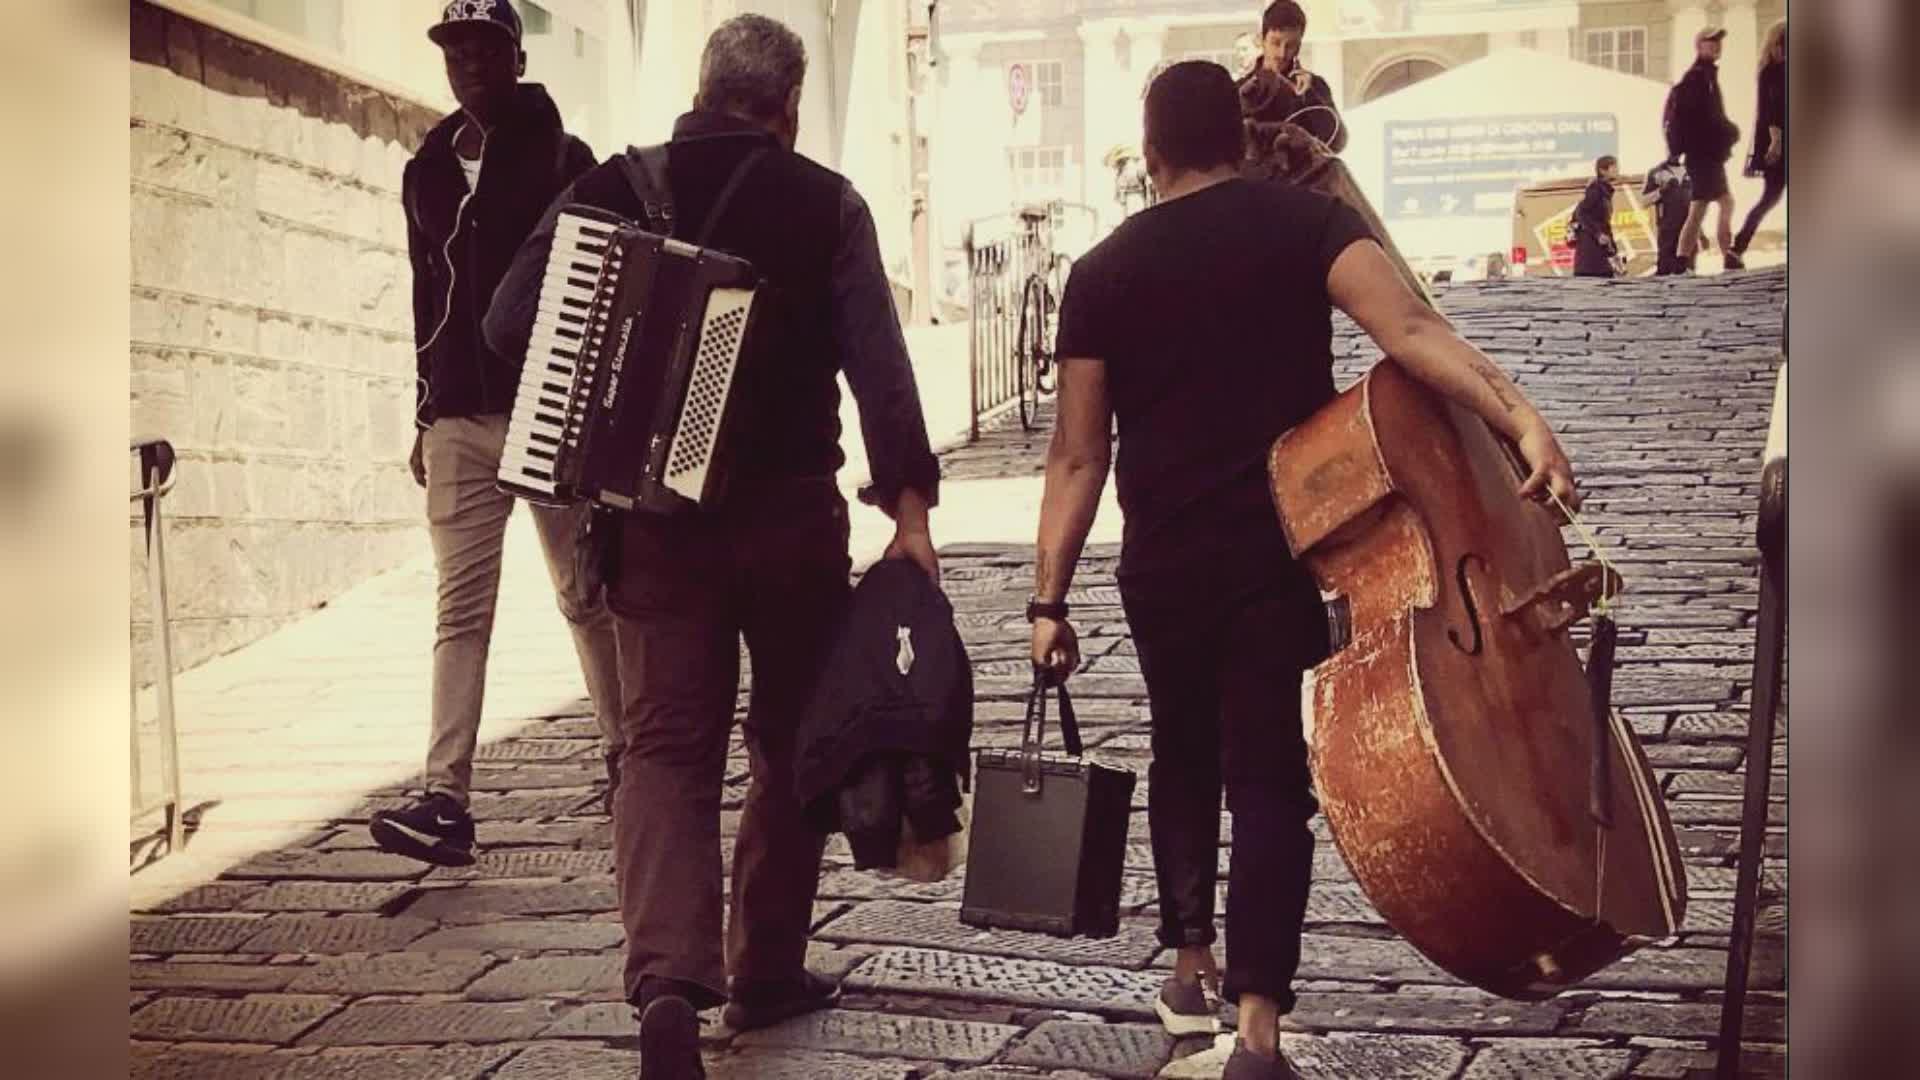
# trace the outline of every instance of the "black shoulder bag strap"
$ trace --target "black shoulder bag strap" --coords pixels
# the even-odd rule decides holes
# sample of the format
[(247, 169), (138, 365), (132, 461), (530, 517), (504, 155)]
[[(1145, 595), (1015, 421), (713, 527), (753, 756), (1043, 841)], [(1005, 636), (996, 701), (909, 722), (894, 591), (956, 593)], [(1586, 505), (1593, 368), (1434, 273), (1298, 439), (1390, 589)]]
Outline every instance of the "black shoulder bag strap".
[(665, 143), (644, 148), (630, 148), (620, 159), (623, 173), (641, 204), (646, 218), (645, 227), (658, 235), (672, 236), (675, 219), (673, 199), (668, 177), (668, 151)]
[[(1022, 743), (1023, 792), (1036, 795), (1041, 789), (1040, 762), (1044, 739), (1046, 700), (1049, 687), (1044, 673), (1036, 670), (1034, 683), (1028, 698)], [(1062, 738), (1067, 753), (1076, 759), (1083, 755), (1083, 745), (1070, 695), (1063, 681), (1057, 688)]]
[[(673, 237), (676, 219), (668, 172), (668, 146), (663, 144), (631, 150), (620, 158), (624, 174), (642, 205), (647, 217), (646, 227), (658, 235)], [(718, 222), (750, 172), (768, 153), (767, 147), (756, 147), (736, 166), (725, 183), (693, 242), (698, 246), (706, 246)]]
[(768, 153), (767, 147), (756, 147), (733, 170), (704, 221), (701, 229), (694, 241), (696, 246), (707, 247), (714, 230), (722, 219), (724, 212), (737, 193), (750, 173)]

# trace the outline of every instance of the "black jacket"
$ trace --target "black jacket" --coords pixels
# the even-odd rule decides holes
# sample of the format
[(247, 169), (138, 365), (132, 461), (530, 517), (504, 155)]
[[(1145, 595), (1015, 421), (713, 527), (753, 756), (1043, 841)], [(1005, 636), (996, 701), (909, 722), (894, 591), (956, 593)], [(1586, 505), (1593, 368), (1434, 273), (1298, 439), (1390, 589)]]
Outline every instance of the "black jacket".
[(1313, 74), (1306, 94), (1297, 93), (1288, 79), (1276, 75), (1261, 64), (1237, 82), (1244, 120), (1265, 123), (1292, 122), (1307, 130), (1337, 154), (1345, 148), (1348, 135), (1337, 109), (1330, 86), (1323, 77)]
[(895, 558), (874, 564), (856, 587), (848, 611), (799, 730), (795, 758), (795, 788), (810, 820), (823, 831), (845, 831), (860, 868), (892, 865), (902, 819), (911, 821), (918, 839), (934, 840), (958, 830), (959, 791), (968, 785), (973, 696), (971, 667), (948, 600), (916, 564)]
[(439, 418), (510, 413), (518, 386), (520, 364), (496, 354), (485, 342), (481, 326), (488, 302), (512, 259), (556, 194), (595, 162), (585, 142), (566, 133), (556, 106), (542, 85), (522, 83), (510, 112), (485, 139), (478, 189), (470, 193), (453, 143), (467, 116), (457, 111), (436, 125), (405, 168), (402, 191), (413, 276), (413, 299), (417, 361), (416, 425), (423, 428)]
[(1776, 166), (1767, 165), (1765, 159), (1771, 147), (1772, 139), (1771, 127), (1780, 128), (1784, 143), (1787, 126), (1787, 90), (1785, 63), (1769, 63), (1761, 71), (1758, 78), (1755, 128), (1748, 167), (1748, 171), (1755, 174), (1770, 171), (1785, 172), (1784, 146), (1782, 161)]
[(1719, 82), (1717, 66), (1703, 58), (1690, 67), (1670, 93), (1664, 127), (1670, 156), (1674, 159), (1686, 154), (1690, 164), (1697, 161), (1723, 163), (1730, 159), (1740, 137), (1740, 131), (1727, 114)]
[(1572, 216), (1580, 228), (1575, 248), (1575, 275), (1580, 276), (1614, 277), (1612, 259), (1615, 251), (1611, 220), (1613, 208), (1613, 186), (1597, 176), (1589, 185)]

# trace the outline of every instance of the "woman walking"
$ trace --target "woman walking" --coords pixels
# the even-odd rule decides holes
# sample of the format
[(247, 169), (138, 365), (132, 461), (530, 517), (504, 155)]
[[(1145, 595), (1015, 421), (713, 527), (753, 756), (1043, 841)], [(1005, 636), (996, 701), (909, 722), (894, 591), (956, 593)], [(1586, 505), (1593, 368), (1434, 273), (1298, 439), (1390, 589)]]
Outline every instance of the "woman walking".
[(1758, 81), (1758, 106), (1753, 145), (1745, 170), (1747, 176), (1763, 176), (1765, 185), (1762, 196), (1752, 209), (1737, 236), (1732, 249), (1735, 255), (1743, 255), (1764, 218), (1783, 198), (1787, 184), (1786, 134), (1787, 93), (1786, 70), (1786, 22), (1782, 20), (1770, 29), (1761, 53)]

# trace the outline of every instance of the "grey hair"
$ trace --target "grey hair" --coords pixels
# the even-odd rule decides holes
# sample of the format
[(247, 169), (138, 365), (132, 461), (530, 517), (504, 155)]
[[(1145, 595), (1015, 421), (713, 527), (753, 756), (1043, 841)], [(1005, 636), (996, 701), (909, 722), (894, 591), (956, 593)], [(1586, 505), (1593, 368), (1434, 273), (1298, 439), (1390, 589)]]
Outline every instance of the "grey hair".
[(781, 22), (759, 14), (741, 14), (726, 21), (711, 33), (701, 57), (698, 102), (703, 108), (743, 112), (756, 118), (769, 119), (784, 116), (790, 94), (803, 83), (807, 61), (805, 47), (799, 36)]

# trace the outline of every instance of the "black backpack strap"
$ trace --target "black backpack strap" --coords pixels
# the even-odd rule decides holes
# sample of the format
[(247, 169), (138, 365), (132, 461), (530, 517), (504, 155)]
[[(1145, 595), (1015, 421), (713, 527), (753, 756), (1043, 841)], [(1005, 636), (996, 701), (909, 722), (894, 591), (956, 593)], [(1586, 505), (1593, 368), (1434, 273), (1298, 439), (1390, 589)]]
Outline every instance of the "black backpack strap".
[(668, 148), (663, 144), (641, 148), (632, 148), (619, 158), (624, 174), (647, 216), (646, 227), (659, 235), (672, 237), (675, 223), (674, 203), (668, 176)]
[(753, 169), (769, 153), (766, 147), (758, 147), (750, 152), (735, 168), (720, 192), (714, 205), (706, 217), (699, 233), (693, 242), (696, 246), (706, 247), (713, 231), (727, 207)]
[[(668, 147), (663, 144), (642, 148), (632, 148), (620, 158), (623, 172), (648, 216), (647, 227), (659, 235), (674, 236), (675, 212), (668, 171)], [(693, 241), (696, 246), (705, 247), (728, 205), (753, 169), (768, 154), (768, 147), (757, 147), (736, 166), (726, 182)]]

